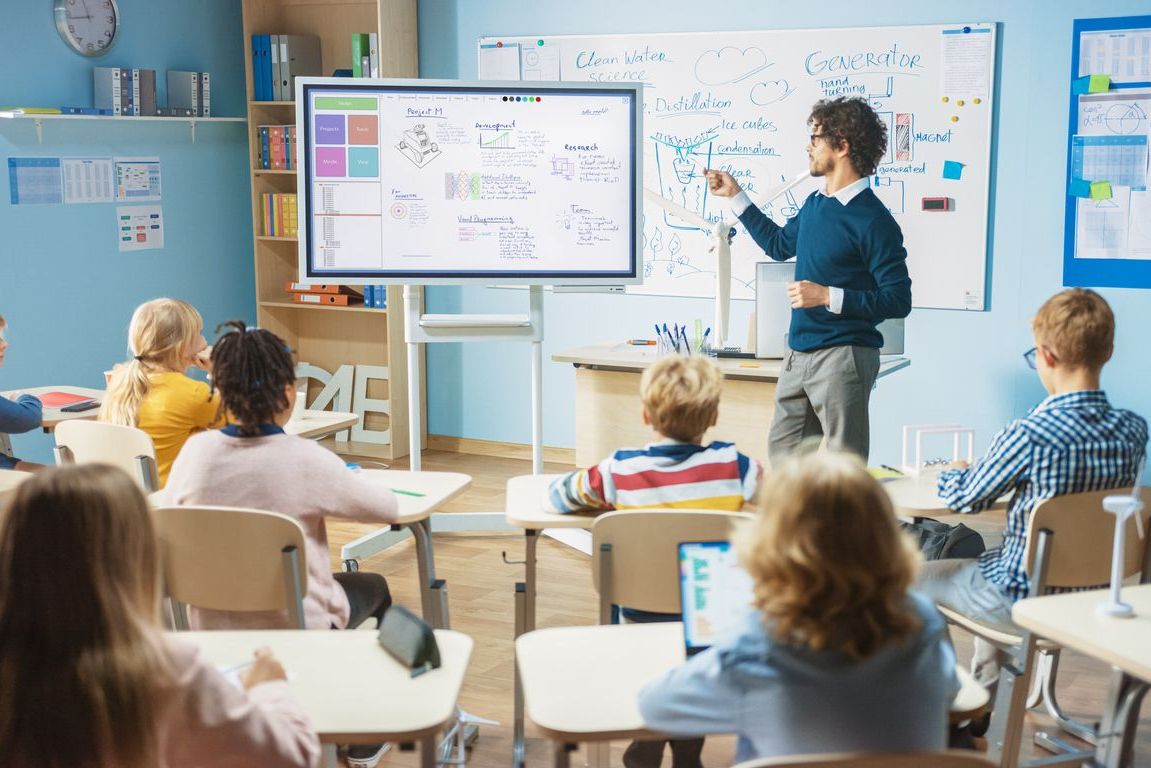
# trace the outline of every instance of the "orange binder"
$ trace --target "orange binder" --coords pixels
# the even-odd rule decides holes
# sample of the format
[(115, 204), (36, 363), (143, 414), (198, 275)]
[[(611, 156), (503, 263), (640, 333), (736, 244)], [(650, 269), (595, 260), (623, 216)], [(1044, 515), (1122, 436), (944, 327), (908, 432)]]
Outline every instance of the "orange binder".
[(298, 292), (292, 294), (294, 303), (333, 306), (347, 306), (350, 304), (357, 304), (362, 302), (362, 297), (355, 295), (323, 293), (306, 293)]
[(285, 291), (293, 293), (341, 294), (353, 295), (353, 292), (349, 286), (341, 284), (312, 284), (293, 282), (289, 281), (284, 284)]

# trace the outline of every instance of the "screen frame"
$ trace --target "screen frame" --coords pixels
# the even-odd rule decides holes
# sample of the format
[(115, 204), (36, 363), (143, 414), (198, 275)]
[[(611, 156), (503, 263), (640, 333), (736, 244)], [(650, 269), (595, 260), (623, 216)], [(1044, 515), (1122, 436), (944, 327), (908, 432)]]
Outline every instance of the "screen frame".
[[(477, 81), (422, 79), (297, 77), (295, 84), (296, 124), (299, 128), (296, 152), (298, 214), (298, 282), (309, 284), (342, 283), (373, 285), (456, 285), (475, 284), (591, 286), (639, 285), (643, 282), (642, 242), (643, 188), (643, 108), (641, 83), (570, 83), (546, 81)], [(310, 91), (334, 88), (350, 93), (389, 90), (424, 92), (532, 93), (542, 95), (564, 92), (617, 94), (631, 96), (631, 137), (632, 149), (630, 225), (631, 229), (629, 266), (626, 271), (600, 272), (573, 271), (519, 272), (512, 270), (442, 271), (398, 271), (385, 274), (365, 270), (314, 271), (312, 261), (311, 204), (310, 188), (313, 181), (313, 170), (307, 156), (310, 134)]]

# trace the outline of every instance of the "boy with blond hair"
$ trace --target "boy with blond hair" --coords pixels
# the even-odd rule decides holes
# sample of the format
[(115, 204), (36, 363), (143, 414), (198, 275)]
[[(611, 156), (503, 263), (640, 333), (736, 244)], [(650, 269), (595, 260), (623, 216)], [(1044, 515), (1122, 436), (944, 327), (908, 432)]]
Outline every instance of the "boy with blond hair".
[[(1028, 596), (1029, 588), (1024, 559), (1030, 513), (1041, 500), (1061, 495), (1133, 485), (1144, 459), (1148, 434), (1147, 422), (1133, 412), (1112, 408), (1100, 386), (1101, 370), (1113, 353), (1115, 319), (1107, 302), (1093, 291), (1073, 287), (1047, 299), (1032, 322), (1035, 346), (1023, 355), (1049, 394), (1025, 418), (1014, 420), (996, 435), (986, 454), (972, 465), (942, 472), (939, 478), (939, 495), (951, 509), (966, 514), (985, 510), (1004, 494), (1012, 493), (1002, 545), (986, 551), (976, 560), (942, 560), (924, 563), (918, 589), (939, 603), (979, 620), (1011, 628), (1011, 607), (1015, 601)], [(993, 686), (1006, 655), (977, 638), (971, 672), (984, 686)]]
[(666, 439), (640, 449), (621, 449), (591, 468), (570, 473), (552, 482), (548, 496), (553, 507), (562, 512), (656, 508), (677, 508), (737, 511), (752, 500), (760, 474), (758, 462), (737, 451), (732, 443), (718, 442), (702, 445), (704, 433), (717, 422), (722, 377), (707, 358), (671, 356), (662, 358), (645, 370), (640, 382), (643, 421)]

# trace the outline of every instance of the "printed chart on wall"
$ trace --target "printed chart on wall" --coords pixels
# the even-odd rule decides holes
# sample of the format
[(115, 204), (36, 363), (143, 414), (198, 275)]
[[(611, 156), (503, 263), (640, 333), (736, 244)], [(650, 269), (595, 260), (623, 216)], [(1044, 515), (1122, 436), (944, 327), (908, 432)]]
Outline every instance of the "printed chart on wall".
[[(767, 259), (728, 210), (727, 201), (710, 196), (698, 164), (730, 172), (755, 199), (807, 169), (808, 115), (816, 100), (841, 96), (866, 97), (887, 124), (889, 149), (871, 180), (871, 188), (890, 209), (903, 230), (916, 307), (984, 310), (989, 172), (996, 32), (993, 24), (959, 23), (955, 25), (598, 36), (484, 37), (479, 42), (479, 78), (644, 83), (644, 186), (712, 222), (731, 222), (737, 231), (732, 244), (732, 298), (753, 299), (755, 262)], [(711, 297), (714, 293), (716, 263), (709, 234), (648, 203), (643, 214), (644, 285), (628, 287), (631, 293)], [(813, 179), (761, 207), (782, 225), (821, 184)]]
[(1074, 30), (1068, 157), (1068, 178), (1065, 232), (1064, 284), (1077, 286), (1151, 287), (1151, 195), (1148, 191), (1148, 148), (1151, 132), (1151, 16), (1075, 21)]

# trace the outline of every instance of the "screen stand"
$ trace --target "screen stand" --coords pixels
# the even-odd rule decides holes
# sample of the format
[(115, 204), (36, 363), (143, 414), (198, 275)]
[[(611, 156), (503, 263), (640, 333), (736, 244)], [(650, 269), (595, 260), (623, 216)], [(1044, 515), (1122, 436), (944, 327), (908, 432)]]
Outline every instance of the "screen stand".
[(409, 409), (410, 469), (415, 472), (421, 470), (421, 399), (419, 395), (420, 367), (419, 345), (428, 343), (523, 340), (531, 342), (532, 461), (534, 474), (543, 474), (542, 441), (542, 349), (543, 327), (543, 286), (529, 286), (529, 310), (527, 315), (423, 314), (423, 286), (404, 286), (403, 292), (405, 311), (405, 340), (407, 344)]

